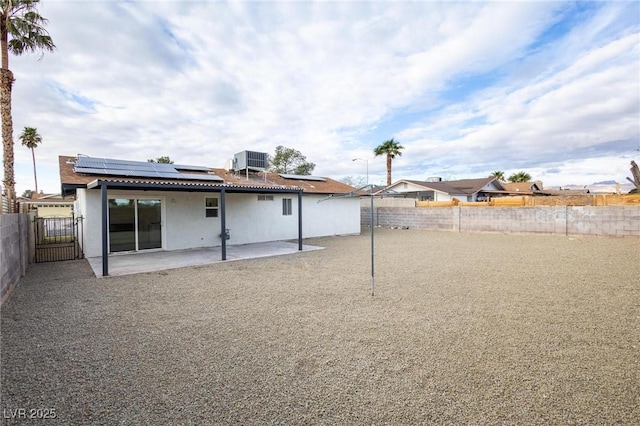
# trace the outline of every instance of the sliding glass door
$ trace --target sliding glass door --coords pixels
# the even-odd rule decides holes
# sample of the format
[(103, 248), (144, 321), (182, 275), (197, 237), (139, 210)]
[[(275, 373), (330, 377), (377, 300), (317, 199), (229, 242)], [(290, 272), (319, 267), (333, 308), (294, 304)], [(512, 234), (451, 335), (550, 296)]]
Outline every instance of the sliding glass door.
[(138, 199), (116, 198), (109, 200), (109, 244), (110, 252), (132, 251), (162, 248), (161, 213), (161, 199)]

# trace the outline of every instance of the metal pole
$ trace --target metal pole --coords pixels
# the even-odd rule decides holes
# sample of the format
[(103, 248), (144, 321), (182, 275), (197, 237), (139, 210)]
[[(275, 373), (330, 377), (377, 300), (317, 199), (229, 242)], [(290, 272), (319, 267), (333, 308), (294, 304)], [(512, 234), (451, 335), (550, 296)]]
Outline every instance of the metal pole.
[(370, 186), (370, 215), (371, 237), (371, 295), (374, 296), (375, 294), (375, 282), (374, 259), (374, 211), (373, 190), (373, 186)]
[(298, 192), (298, 250), (301, 251), (303, 250), (302, 238), (303, 234), (302, 221), (302, 191)]
[(102, 213), (102, 276), (109, 276), (108, 269), (108, 197), (107, 186), (106, 182), (101, 182), (100, 185), (101, 189)]
[(224, 261), (226, 260), (226, 210), (225, 195), (226, 193), (223, 187), (220, 192), (221, 197), (220, 197), (221, 229), (221, 260)]

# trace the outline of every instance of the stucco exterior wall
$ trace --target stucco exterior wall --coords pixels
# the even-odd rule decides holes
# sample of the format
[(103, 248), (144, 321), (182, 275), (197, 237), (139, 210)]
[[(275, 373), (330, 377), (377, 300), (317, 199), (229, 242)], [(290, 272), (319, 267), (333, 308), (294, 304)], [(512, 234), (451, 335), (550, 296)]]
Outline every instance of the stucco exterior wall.
[(313, 237), (339, 235), (360, 234), (360, 202), (359, 198), (344, 198), (336, 197), (328, 199), (323, 195), (303, 195), (303, 237)]
[[(162, 247), (166, 250), (221, 246), (221, 224), (220, 211), (218, 217), (205, 217), (205, 197), (220, 197), (220, 193), (193, 193), (172, 192), (126, 191), (110, 190), (108, 194), (109, 198), (153, 198), (162, 200)], [(231, 235), (226, 244), (241, 244), (298, 238), (298, 194), (273, 194), (273, 201), (258, 201), (258, 194), (245, 194), (231, 193), (225, 195), (226, 209), (226, 227)], [(358, 198), (336, 198), (317, 203), (326, 196), (314, 195), (303, 195), (303, 238), (310, 237), (345, 234), (356, 234), (360, 232), (360, 205)], [(86, 257), (100, 256), (102, 248), (101, 231), (101, 199), (99, 190), (81, 190), (77, 191), (76, 209), (78, 213), (84, 217), (84, 244), (83, 251)], [(283, 215), (283, 198), (291, 199), (292, 215)]]
[[(374, 209), (374, 222), (376, 226), (391, 226), (462, 232), (536, 233), (562, 235), (583, 235), (625, 237), (640, 237), (640, 206), (539, 206), (535, 207), (453, 207), (419, 208), (382, 207)], [(361, 218), (364, 226), (369, 225), (369, 208), (362, 207)]]

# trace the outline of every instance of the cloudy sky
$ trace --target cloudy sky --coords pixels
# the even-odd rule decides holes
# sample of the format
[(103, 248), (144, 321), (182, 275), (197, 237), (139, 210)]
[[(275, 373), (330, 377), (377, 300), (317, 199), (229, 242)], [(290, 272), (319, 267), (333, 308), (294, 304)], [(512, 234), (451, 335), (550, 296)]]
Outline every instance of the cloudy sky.
[(248, 150), (272, 153), (277, 145), (295, 148), (317, 165), (314, 174), (336, 178), (365, 176), (366, 165), (352, 158), (367, 159), (371, 183), (385, 181), (385, 159), (373, 156), (373, 148), (393, 136), (406, 150), (394, 161), (393, 180), (439, 176), (449, 180), (487, 176), (498, 169), (508, 174), (524, 170), (547, 186), (591, 183), (608, 180), (626, 182), (630, 160), (640, 158), (640, 4), (636, 1), (589, 2), (547, 1), (473, 2), (259, 1), (88, 1), (42, 0), (39, 12), (49, 20), (47, 28), (57, 47), (54, 53), (9, 58), (15, 77), (13, 106), (17, 193), (34, 187), (30, 152), (17, 138), (25, 126), (37, 127), (44, 141), (36, 151), (40, 190), (59, 192), (57, 155), (87, 154), (91, 156), (145, 161), (166, 154), (177, 163), (220, 167), (237, 152)]

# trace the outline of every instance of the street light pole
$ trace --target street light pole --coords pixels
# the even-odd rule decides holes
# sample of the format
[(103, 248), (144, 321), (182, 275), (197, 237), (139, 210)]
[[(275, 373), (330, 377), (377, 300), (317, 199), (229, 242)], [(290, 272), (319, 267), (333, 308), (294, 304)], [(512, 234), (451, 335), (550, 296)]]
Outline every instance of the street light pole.
[(366, 159), (359, 158), (355, 158), (351, 161), (364, 161), (366, 164), (366, 183), (368, 186), (369, 182), (369, 175), (368, 160)]

